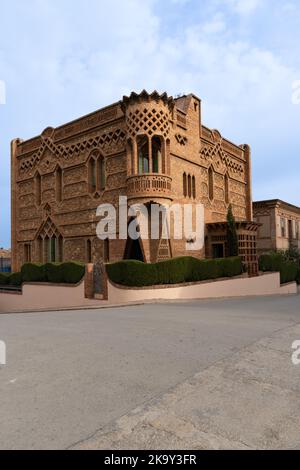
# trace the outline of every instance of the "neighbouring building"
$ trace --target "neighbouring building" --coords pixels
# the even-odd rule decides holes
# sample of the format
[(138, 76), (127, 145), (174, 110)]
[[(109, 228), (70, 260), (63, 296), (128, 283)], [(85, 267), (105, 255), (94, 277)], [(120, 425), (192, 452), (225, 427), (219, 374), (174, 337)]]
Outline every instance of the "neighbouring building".
[(0, 272), (10, 272), (11, 270), (11, 250), (7, 249), (0, 248)]
[(296, 248), (300, 249), (300, 208), (278, 199), (259, 201), (253, 203), (254, 220), (261, 225), (258, 230), (258, 238), (257, 243), (258, 253), (261, 253), (272, 250), (286, 250), (290, 248)]
[[(151, 262), (181, 255), (191, 255), (199, 257), (220, 257), (226, 255), (226, 214), (230, 203), (237, 221), (240, 252), (251, 273), (257, 271), (256, 242), (257, 224), (253, 222), (251, 191), (251, 158), (249, 145), (236, 145), (223, 137), (219, 131), (210, 129), (202, 125), (201, 100), (192, 94), (174, 99), (168, 95), (143, 91), (139, 94), (134, 93), (118, 102), (57, 128), (48, 127), (38, 136), (26, 141), (15, 139), (11, 146), (12, 184), (12, 255), (13, 269), (17, 271), (24, 262), (32, 261), (37, 262), (71, 260), (87, 262), (113, 261), (125, 258), (133, 258)], [(200, 251), (186, 251), (186, 240), (165, 239), (153, 240), (99, 240), (96, 235), (96, 209), (99, 204), (112, 203), (117, 207), (120, 194), (128, 196), (128, 204), (139, 203), (180, 203), (203, 204), (205, 208), (205, 247)]]

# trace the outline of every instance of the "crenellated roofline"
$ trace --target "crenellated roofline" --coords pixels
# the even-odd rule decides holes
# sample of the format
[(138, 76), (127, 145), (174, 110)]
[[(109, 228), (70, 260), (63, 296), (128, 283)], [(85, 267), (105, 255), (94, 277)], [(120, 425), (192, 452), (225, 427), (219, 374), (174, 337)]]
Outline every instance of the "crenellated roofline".
[(169, 107), (171, 112), (174, 108), (175, 104), (175, 100), (165, 92), (162, 94), (158, 93), (156, 90), (149, 94), (146, 90), (141, 91), (143, 92), (139, 93), (132, 92), (129, 97), (124, 95), (121, 104), (123, 112), (126, 110), (127, 106), (132, 104), (146, 102), (154, 101), (158, 103), (158, 102), (162, 101), (165, 105)]

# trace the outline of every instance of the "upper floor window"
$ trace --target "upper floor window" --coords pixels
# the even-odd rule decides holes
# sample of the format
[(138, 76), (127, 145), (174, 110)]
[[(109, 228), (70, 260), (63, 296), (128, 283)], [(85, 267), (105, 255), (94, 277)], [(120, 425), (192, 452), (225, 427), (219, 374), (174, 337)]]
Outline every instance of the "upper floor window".
[(101, 191), (105, 189), (106, 181), (105, 162), (104, 158), (100, 154), (98, 150), (92, 153), (89, 161), (88, 168), (89, 192), (93, 193), (97, 191)]
[(208, 171), (208, 185), (209, 199), (212, 200), (213, 200), (214, 196), (214, 179), (213, 170), (211, 166)]
[(193, 176), (192, 179), (192, 195), (193, 199), (196, 199), (196, 185), (195, 176)]
[(229, 196), (229, 181), (228, 174), (226, 174), (224, 178), (224, 187), (225, 197), (225, 201), (228, 205), (230, 197)]
[(281, 226), (281, 236), (284, 237), (286, 236), (286, 223), (285, 218), (282, 217), (280, 222)]
[(138, 138), (138, 162), (139, 174), (148, 173), (149, 173), (149, 149), (148, 138), (145, 136), (143, 136)]
[(195, 176), (192, 176), (189, 174), (184, 173), (183, 176), (183, 193), (184, 197), (188, 197), (191, 198), (196, 199), (196, 181)]
[(60, 167), (59, 166), (56, 170), (56, 199), (59, 203), (62, 200), (63, 186), (62, 171)]
[(184, 197), (187, 197), (187, 176), (185, 172), (183, 175), (183, 193)]
[(161, 163), (161, 159), (162, 155), (161, 150), (161, 139), (158, 137), (156, 136), (152, 138), (152, 172), (154, 173), (158, 173)]
[(35, 191), (36, 203), (38, 206), (41, 205), (41, 177), (39, 173), (37, 173), (35, 177)]
[(191, 175), (188, 175), (188, 195), (190, 199), (192, 195), (192, 184)]

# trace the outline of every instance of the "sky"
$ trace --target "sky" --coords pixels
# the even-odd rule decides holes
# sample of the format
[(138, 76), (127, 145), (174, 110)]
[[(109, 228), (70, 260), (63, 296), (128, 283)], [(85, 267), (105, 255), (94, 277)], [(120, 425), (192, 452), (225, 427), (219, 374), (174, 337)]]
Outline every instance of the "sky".
[(254, 200), (279, 198), (300, 206), (299, 178), (300, 174), (300, 53), (300, 0), (58, 0), (0, 0), (0, 186), (1, 194), (0, 217), (0, 246), (10, 247), (10, 141), (17, 137), (25, 139), (38, 135), (48, 126), (57, 126), (121, 99), (124, 94), (145, 89), (150, 92), (155, 89), (173, 96), (192, 92), (202, 99), (202, 122), (209, 127), (217, 129), (227, 138), (238, 144), (247, 143), (252, 147), (253, 196)]

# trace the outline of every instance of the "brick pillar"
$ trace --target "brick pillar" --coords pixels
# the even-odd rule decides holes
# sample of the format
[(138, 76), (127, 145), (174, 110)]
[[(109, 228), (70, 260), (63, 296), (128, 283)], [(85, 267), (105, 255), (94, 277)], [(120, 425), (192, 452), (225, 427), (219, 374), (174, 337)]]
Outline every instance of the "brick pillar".
[(90, 263), (86, 265), (84, 281), (85, 297), (86, 298), (90, 299), (94, 299), (94, 263)]

